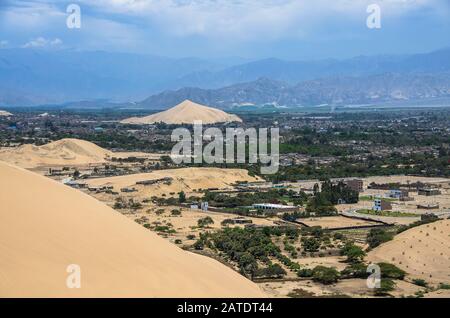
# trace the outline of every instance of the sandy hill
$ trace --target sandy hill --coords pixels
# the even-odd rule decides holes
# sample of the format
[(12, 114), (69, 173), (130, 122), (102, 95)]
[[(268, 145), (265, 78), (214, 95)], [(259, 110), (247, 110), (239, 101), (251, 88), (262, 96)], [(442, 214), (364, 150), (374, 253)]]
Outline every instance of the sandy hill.
[(450, 220), (443, 220), (430, 224), (424, 225), (410, 229), (396, 236), (393, 240), (383, 244), (369, 253), (368, 258), (371, 261), (382, 261), (392, 263), (403, 269), (414, 278), (420, 278), (431, 283), (450, 283)]
[(1, 116), (8, 117), (13, 116), (13, 114), (9, 112), (2, 110), (0, 110), (0, 118)]
[(23, 145), (16, 148), (4, 148), (0, 150), (0, 161), (4, 161), (25, 168), (33, 168), (38, 166), (59, 165), (78, 165), (100, 163), (105, 162), (105, 158), (110, 157), (113, 153), (90, 142), (77, 139), (63, 139), (41, 146), (27, 145)]
[(126, 119), (120, 122), (126, 124), (151, 124), (161, 122), (169, 124), (193, 124), (195, 120), (200, 120), (204, 124), (209, 124), (229, 122), (243, 122), (237, 115), (228, 114), (221, 110), (201, 105), (187, 100), (168, 110), (152, 115), (140, 118), (136, 117)]
[[(182, 168), (178, 169), (159, 170), (148, 173), (144, 173), (113, 177), (101, 178), (97, 178), (86, 181), (91, 186), (113, 186), (118, 192), (121, 188), (128, 187), (134, 187), (140, 190), (140, 195), (149, 196), (165, 194), (176, 193), (183, 191), (189, 194), (195, 190), (213, 188), (225, 189), (230, 188), (232, 184), (239, 182), (249, 182), (262, 180), (258, 177), (253, 177), (249, 175), (247, 170), (241, 169), (202, 168)], [(150, 180), (158, 180), (167, 177), (172, 178), (170, 185), (163, 182), (151, 185), (136, 186), (136, 182)]]
[[(264, 296), (256, 285), (224, 265), (214, 260), (184, 251), (148, 230), (123, 216), (88, 195), (47, 178), (22, 169), (0, 162), (0, 256), (0, 297), (259, 297)], [(68, 275), (67, 268), (69, 264), (78, 264), (81, 269), (81, 289), (68, 289), (66, 283)]]

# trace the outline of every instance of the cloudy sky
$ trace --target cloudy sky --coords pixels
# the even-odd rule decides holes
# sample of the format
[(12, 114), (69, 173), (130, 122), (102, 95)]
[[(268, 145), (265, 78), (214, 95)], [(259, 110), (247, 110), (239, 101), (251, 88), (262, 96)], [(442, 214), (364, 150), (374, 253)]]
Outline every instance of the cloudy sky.
[[(74, 0), (70, 1), (60, 0), (0, 0), (0, 49), (18, 47), (24, 48), (97, 50), (146, 53), (174, 57), (186, 57), (190, 56), (216, 58), (233, 56), (252, 58), (273, 57), (293, 59), (340, 58), (361, 55), (425, 52), (450, 46), (450, 0), (444, 0)], [(70, 29), (66, 27), (67, 8), (72, 3), (81, 7), (81, 29)], [(378, 4), (381, 9), (381, 29), (369, 29), (366, 24), (368, 4)]]

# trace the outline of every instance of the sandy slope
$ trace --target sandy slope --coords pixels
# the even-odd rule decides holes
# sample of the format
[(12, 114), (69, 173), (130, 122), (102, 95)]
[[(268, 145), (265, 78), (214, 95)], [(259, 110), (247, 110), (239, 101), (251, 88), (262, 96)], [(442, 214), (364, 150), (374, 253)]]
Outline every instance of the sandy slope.
[[(0, 163), (0, 257), (0, 297), (18, 296), (23, 297), (162, 297), (166, 296), (181, 297), (241, 297), (245, 296), (254, 297), (264, 296), (257, 286), (229, 268), (211, 259), (186, 252), (173, 245), (89, 196), (44, 177), (25, 170)], [(78, 264), (81, 268), (81, 289), (70, 289), (66, 287), (67, 269), (68, 264)]]
[(23, 145), (16, 148), (4, 148), (0, 150), (0, 160), (25, 168), (33, 168), (38, 166), (59, 165), (80, 165), (106, 162), (105, 158), (110, 157), (113, 153), (87, 141), (76, 139), (62, 139), (42, 146), (27, 145)]
[(228, 114), (221, 110), (201, 105), (187, 100), (168, 110), (152, 115), (140, 118), (135, 117), (126, 119), (120, 122), (126, 124), (151, 124), (161, 122), (169, 124), (181, 124), (185, 123), (190, 124), (197, 120), (201, 120), (203, 124), (208, 124), (228, 122), (243, 122), (237, 115)]
[(1, 116), (8, 117), (12, 116), (14, 115), (9, 112), (2, 110), (0, 110), (0, 118)]
[[(230, 188), (231, 184), (244, 181), (257, 181), (261, 178), (250, 176), (247, 170), (241, 169), (200, 168), (183, 168), (179, 169), (173, 169), (154, 171), (150, 173), (136, 174), (114, 177), (90, 179), (85, 181), (91, 186), (103, 186), (110, 185), (114, 186), (115, 190), (119, 190), (125, 187), (134, 187), (149, 196), (165, 194), (169, 196), (170, 192), (175, 193), (182, 191), (190, 193), (195, 190), (211, 188)], [(135, 186), (136, 182), (140, 181), (160, 179), (160, 178), (169, 177), (173, 179), (170, 185), (162, 183), (145, 186)]]
[(419, 226), (404, 232), (396, 236), (394, 240), (383, 244), (369, 253), (368, 258), (371, 261), (383, 261), (395, 264), (410, 274), (412, 278), (420, 278), (432, 283), (450, 283), (450, 220), (443, 220), (430, 224)]

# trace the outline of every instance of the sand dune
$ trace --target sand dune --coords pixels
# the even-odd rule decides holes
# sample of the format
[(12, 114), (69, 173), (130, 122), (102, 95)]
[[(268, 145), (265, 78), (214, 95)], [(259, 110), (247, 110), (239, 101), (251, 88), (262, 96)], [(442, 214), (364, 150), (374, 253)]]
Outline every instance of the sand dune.
[(126, 119), (120, 122), (126, 124), (151, 124), (161, 122), (169, 124), (193, 124), (195, 120), (200, 120), (204, 124), (209, 124), (229, 122), (243, 122), (237, 115), (228, 114), (221, 110), (194, 103), (188, 100), (187, 100), (166, 111), (140, 118), (136, 117)]
[(63, 139), (41, 146), (27, 145), (23, 145), (16, 148), (4, 148), (0, 150), (0, 160), (25, 168), (33, 168), (38, 166), (61, 165), (79, 165), (101, 163), (106, 162), (106, 157), (111, 157), (113, 153), (87, 141), (76, 139)]
[(13, 116), (13, 114), (9, 112), (2, 110), (0, 110), (0, 118), (1, 116), (8, 117)]
[[(0, 162), (0, 256), (0, 297), (260, 297), (264, 295), (257, 286), (229, 268), (211, 259), (186, 252), (173, 245), (87, 195), (39, 175)], [(65, 281), (69, 275), (66, 271), (68, 264), (78, 264), (81, 269), (81, 289), (68, 289)]]
[(371, 261), (383, 261), (395, 264), (410, 274), (412, 278), (420, 278), (431, 283), (450, 283), (450, 220), (444, 220), (433, 223), (413, 228), (398, 235), (391, 241), (383, 244), (369, 253), (368, 258)]
[[(179, 169), (173, 169), (154, 171), (150, 173), (146, 173), (136, 174), (114, 177), (91, 179), (86, 182), (91, 186), (113, 186), (117, 191), (125, 187), (134, 187), (140, 190), (142, 195), (151, 196), (165, 194), (169, 196), (170, 193), (177, 193), (181, 191), (188, 193), (201, 189), (216, 188), (224, 189), (231, 188), (231, 185), (237, 182), (249, 181), (247, 182), (262, 180), (258, 177), (253, 177), (249, 175), (247, 170), (241, 169), (200, 168), (183, 168)], [(166, 177), (173, 178), (169, 185), (163, 182), (152, 185), (142, 186), (135, 186), (138, 181), (154, 180), (163, 178)]]

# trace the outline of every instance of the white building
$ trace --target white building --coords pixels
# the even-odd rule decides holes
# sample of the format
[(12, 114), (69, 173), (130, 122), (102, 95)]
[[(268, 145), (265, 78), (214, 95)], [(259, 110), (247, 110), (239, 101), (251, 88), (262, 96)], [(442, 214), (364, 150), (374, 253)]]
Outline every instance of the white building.
[(294, 207), (292, 206), (282, 205), (278, 204), (262, 203), (258, 204), (253, 204), (252, 207), (256, 209), (265, 210), (274, 210), (287, 209), (291, 209)]

